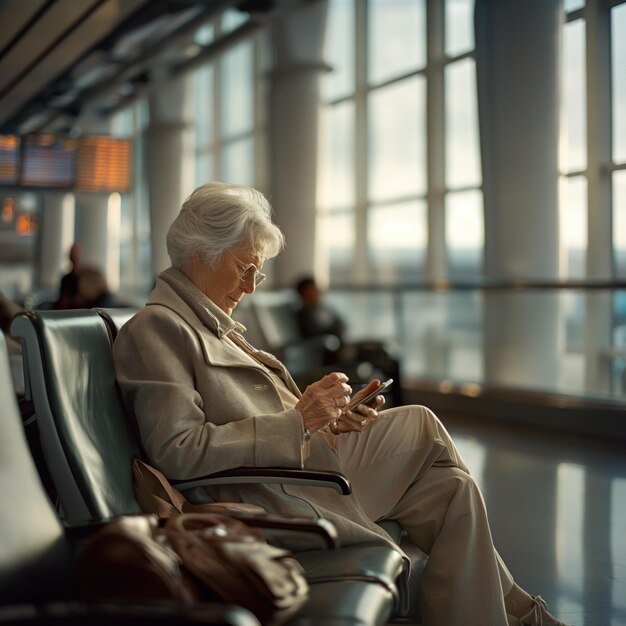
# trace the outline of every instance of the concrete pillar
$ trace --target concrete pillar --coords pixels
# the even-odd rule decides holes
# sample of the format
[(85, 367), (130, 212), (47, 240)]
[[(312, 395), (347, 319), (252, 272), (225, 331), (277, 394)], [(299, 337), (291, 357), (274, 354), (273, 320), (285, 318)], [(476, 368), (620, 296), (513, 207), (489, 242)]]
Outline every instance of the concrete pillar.
[[(76, 242), (81, 244), (83, 253), (81, 265), (95, 267), (102, 271), (106, 279), (109, 290), (114, 292), (119, 288), (120, 278), (119, 254), (120, 238), (121, 204), (119, 194), (115, 193), (95, 192), (76, 192)], [(82, 120), (83, 135), (110, 135), (111, 129), (111, 122), (109, 118), (92, 117)]]
[(43, 209), (41, 212), (40, 239), (39, 267), (37, 272), (39, 287), (58, 287), (61, 275), (69, 270), (68, 259), (69, 250), (74, 240), (75, 214), (75, 199), (73, 193), (49, 191), (43, 194)]
[(150, 124), (147, 134), (147, 152), (146, 156), (149, 188), (151, 223), (152, 267), (155, 276), (170, 265), (165, 243), (167, 230), (178, 213), (185, 198), (189, 196), (193, 190), (194, 159), (191, 81), (184, 75), (159, 85), (151, 91), (149, 98)]
[(119, 288), (120, 278), (120, 264), (119, 260), (120, 240), (121, 202), (119, 194), (83, 192), (76, 193), (77, 215), (76, 241), (81, 244), (83, 252), (82, 265), (96, 267), (104, 273), (109, 288), (113, 293)]
[(274, 56), (274, 65), (270, 77), (270, 97), (268, 117), (270, 121), (270, 198), (276, 213), (276, 220), (285, 233), (287, 244), (285, 252), (277, 259), (272, 270), (277, 286), (291, 286), (297, 277), (313, 271), (315, 243), (318, 130), (320, 75), (329, 69), (323, 61), (323, 45), (327, 5), (325, 1), (303, 3), (285, 3), (272, 23), (271, 37)]
[[(558, 159), (559, 45), (561, 7), (559, 0), (476, 0), (476, 52), (485, 209), (485, 275), (488, 281), (558, 280)], [(554, 388), (557, 381), (559, 337), (558, 316), (558, 295), (547, 291), (541, 293), (494, 291), (486, 293), (484, 324), (485, 383), (492, 384)]]

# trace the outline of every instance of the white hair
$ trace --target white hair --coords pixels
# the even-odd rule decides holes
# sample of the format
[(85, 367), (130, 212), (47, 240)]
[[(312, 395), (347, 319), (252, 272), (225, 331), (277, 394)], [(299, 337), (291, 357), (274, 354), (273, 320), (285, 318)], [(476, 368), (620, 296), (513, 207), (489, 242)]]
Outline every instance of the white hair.
[(210, 267), (214, 267), (225, 252), (238, 246), (249, 245), (254, 252), (265, 258), (273, 258), (284, 248), (284, 237), (279, 227), (271, 221), (272, 209), (267, 199), (259, 191), (245, 186), (216, 182), (211, 182), (198, 187), (184, 202), (179, 214), (169, 228), (166, 239), (167, 250), (173, 267), (181, 269), (189, 264), (194, 254)]

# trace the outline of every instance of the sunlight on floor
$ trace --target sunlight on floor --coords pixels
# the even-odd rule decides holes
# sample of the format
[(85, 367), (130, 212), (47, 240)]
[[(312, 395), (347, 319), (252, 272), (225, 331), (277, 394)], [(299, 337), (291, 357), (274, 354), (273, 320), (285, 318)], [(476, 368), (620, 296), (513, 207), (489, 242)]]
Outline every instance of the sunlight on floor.
[(518, 582), (530, 592), (542, 595), (554, 613), (569, 624), (577, 626), (626, 626), (626, 452), (614, 445), (571, 438), (455, 417), (444, 420), (471, 472), (483, 490), (496, 546)]

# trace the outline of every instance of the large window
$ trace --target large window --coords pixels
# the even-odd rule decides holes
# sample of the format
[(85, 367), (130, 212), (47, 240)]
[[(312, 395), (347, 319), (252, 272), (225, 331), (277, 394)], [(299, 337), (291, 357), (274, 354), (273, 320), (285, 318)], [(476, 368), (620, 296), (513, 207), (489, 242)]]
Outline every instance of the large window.
[[(238, 183), (263, 188), (265, 184), (263, 169), (263, 130), (262, 83), (261, 76), (265, 59), (265, 50), (261, 35), (237, 44), (213, 58), (194, 72), (194, 111), (196, 156), (195, 169), (195, 181), (197, 185), (213, 180)], [(247, 18), (246, 14), (233, 10), (224, 12), (214, 23), (205, 26), (195, 35), (199, 43), (206, 46), (216, 39), (238, 28)]]
[[(330, 0), (325, 59), (334, 69), (324, 78), (318, 214), (322, 260), (331, 286), (379, 283), (392, 287), (385, 293), (417, 295), (409, 322), (398, 327), (403, 340), (403, 365), (409, 374), (434, 376), (443, 375), (474, 381), (481, 380), (483, 314), (478, 297), (459, 306), (451, 297), (443, 307), (434, 295), (407, 286), (441, 278), (458, 283), (482, 277), (485, 233), (477, 101), (474, 26), (474, 0)], [(626, 0), (562, 0), (563, 19), (553, 37), (560, 43), (559, 110), (560, 127), (559, 174), (559, 206), (545, 209), (558, 212), (560, 276), (564, 281), (626, 279)], [(626, 376), (626, 297), (623, 291), (559, 290), (562, 341), (557, 386), (566, 391), (585, 389), (594, 393), (623, 393)], [(415, 310), (423, 317), (415, 324)], [(414, 332), (414, 351), (409, 347)]]
[(562, 278), (579, 279), (586, 277), (587, 227), (587, 118), (586, 95), (586, 43), (585, 20), (581, 17), (575, 17), (565, 23), (563, 28), (562, 51), (560, 169), (561, 173), (560, 190), (560, 218), (561, 274)]
[[(561, 188), (560, 208), (562, 276), (568, 278), (626, 277), (626, 246), (624, 226), (626, 219), (623, 176), (626, 162), (626, 3), (616, 0), (564, 0), (565, 20), (562, 39), (561, 128), (560, 156)], [(590, 270), (590, 259), (602, 257), (601, 249), (613, 251), (612, 259), (601, 268), (596, 264)], [(604, 232), (602, 225), (612, 223), (612, 240), (593, 239), (593, 232)]]
[(324, 80), (320, 165), (319, 224), (322, 259), (332, 283), (359, 282), (409, 283), (441, 277), (478, 276), (482, 272), (483, 216), (474, 58), (473, 15), (474, 0), (330, 0), (325, 60), (334, 68)]
[[(320, 174), (319, 219), (322, 237), (321, 253), (332, 281), (368, 282), (376, 278), (399, 282), (439, 278), (459, 279), (481, 277), (484, 241), (482, 188), (474, 54), (473, 0), (330, 0), (325, 58), (333, 69), (324, 79)], [(561, 109), (559, 238), (562, 279), (626, 277), (624, 175), (626, 160), (626, 3), (619, 0), (563, 0), (564, 21), (561, 36)], [(326, 235), (341, 213), (343, 225), (352, 224), (350, 243)], [(392, 232), (378, 229), (393, 219), (396, 242), (379, 240)], [(603, 250), (613, 249), (612, 262), (598, 263)], [(607, 240), (602, 224), (612, 223), (612, 242)]]
[(481, 162), (480, 157), (475, 63), (470, 53), (474, 48), (473, 29), (473, 0), (446, 0), (445, 7), (446, 57), (448, 61), (444, 68), (445, 138), (445, 242), (449, 276), (454, 279), (473, 278), (482, 275), (482, 256), (484, 244), (484, 229)]
[(113, 136), (133, 139), (133, 159), (132, 170), (134, 182), (132, 192), (121, 194), (120, 219), (120, 237), (119, 266), (124, 269), (120, 273), (120, 292), (130, 294), (144, 294), (148, 292), (154, 280), (151, 263), (150, 218), (150, 205), (148, 197), (148, 184), (146, 178), (145, 146), (144, 135), (149, 122), (148, 106), (146, 100), (141, 100), (118, 113), (111, 119), (111, 130)]
[[(223, 49), (194, 71), (190, 78), (193, 85), (193, 102), (189, 103), (193, 109), (195, 185), (215, 180), (247, 184), (263, 189), (265, 182), (263, 81), (259, 79), (267, 69), (267, 54), (263, 34)], [(142, 100), (112, 117), (112, 132), (114, 136), (134, 139), (133, 164), (134, 183), (132, 192), (121, 196), (120, 223), (120, 266), (124, 269), (120, 277), (120, 288), (123, 293), (143, 294), (148, 292), (154, 280), (151, 268), (150, 218), (144, 136), (149, 124), (148, 102)], [(236, 30), (248, 19), (246, 13), (234, 10), (227, 10), (218, 16), (214, 21), (199, 28), (195, 34), (196, 44), (207, 47), (218, 38)]]
[(614, 260), (617, 273), (619, 277), (626, 278), (626, 3), (614, 7), (611, 11), (611, 57), (612, 79), (611, 89), (612, 97), (612, 136), (613, 202), (613, 232)]
[[(560, 174), (560, 241), (561, 275), (563, 279), (624, 279), (626, 272), (626, 91), (626, 3), (619, 0), (563, 0), (564, 18), (562, 45)], [(568, 317), (568, 326), (576, 330), (567, 334), (567, 344), (571, 360), (576, 358), (585, 365), (578, 368), (588, 384), (596, 384), (610, 370), (608, 387), (623, 394), (626, 368), (623, 350), (626, 345), (624, 293), (617, 291), (612, 296), (608, 294), (599, 305), (599, 297), (578, 300), (579, 306)], [(600, 352), (601, 368), (596, 372), (592, 364)], [(582, 312), (588, 306), (587, 320)]]

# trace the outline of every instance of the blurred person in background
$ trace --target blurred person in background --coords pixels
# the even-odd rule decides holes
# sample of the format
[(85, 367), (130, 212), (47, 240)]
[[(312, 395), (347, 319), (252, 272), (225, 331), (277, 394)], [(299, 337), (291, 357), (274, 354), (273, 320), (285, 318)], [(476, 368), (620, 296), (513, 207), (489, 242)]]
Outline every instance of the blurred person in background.
[(104, 273), (99, 269), (92, 266), (83, 267), (78, 273), (77, 292), (75, 299), (75, 308), (109, 308), (117, 306), (116, 300), (109, 290)]
[(77, 303), (79, 275), (82, 258), (82, 246), (75, 242), (71, 247), (69, 253), (69, 259), (71, 264), (71, 268), (69, 272), (61, 277), (59, 295), (55, 307), (57, 309), (68, 309), (77, 308)]
[(2, 331), (5, 336), (7, 347), (10, 355), (20, 355), (22, 351), (21, 342), (10, 335), (10, 324), (13, 317), (18, 313), (23, 311), (23, 307), (9, 298), (2, 292), (0, 292), (0, 326)]
[(298, 328), (302, 338), (307, 339), (329, 335), (336, 337), (338, 346), (334, 349), (326, 349), (325, 353), (324, 364), (334, 366), (343, 371), (353, 372), (356, 364), (366, 362), (371, 364), (373, 368), (387, 378), (392, 378), (395, 382), (391, 389), (392, 406), (402, 405), (401, 375), (399, 361), (390, 354), (382, 341), (374, 340), (346, 341), (347, 326), (343, 318), (325, 301), (323, 293), (313, 276), (307, 275), (298, 280), (295, 286), (299, 299), (299, 306), (296, 312)]
[(303, 338), (309, 338), (327, 334), (334, 335), (339, 341), (341, 346), (344, 342), (344, 337), (346, 330), (346, 324), (336, 311), (327, 305), (319, 288), (313, 276), (305, 276), (296, 282), (296, 290), (300, 300), (300, 306), (297, 312), (298, 327)]

